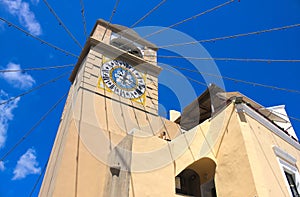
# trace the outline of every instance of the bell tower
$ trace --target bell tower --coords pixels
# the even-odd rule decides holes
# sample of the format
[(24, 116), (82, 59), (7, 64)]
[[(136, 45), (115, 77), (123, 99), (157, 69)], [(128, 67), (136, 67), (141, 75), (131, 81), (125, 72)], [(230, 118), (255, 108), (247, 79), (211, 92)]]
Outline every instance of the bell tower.
[[(165, 144), (164, 140), (159, 141), (157, 137), (163, 128), (164, 122), (158, 115), (158, 84), (157, 77), (161, 70), (156, 64), (156, 46), (140, 37), (136, 32), (123, 26), (110, 24), (103, 20), (98, 20), (93, 29), (91, 34), (84, 47), (69, 79), (72, 83), (62, 116), (60, 124), (50, 157), (44, 179), (38, 196), (128, 196), (133, 187), (132, 171), (139, 171), (139, 166), (149, 163), (145, 158), (132, 154), (134, 146), (138, 149), (151, 138), (158, 140), (158, 144)], [(133, 145), (135, 139), (141, 140), (137, 145)], [(172, 130), (178, 133), (177, 127)]]
[[(157, 47), (153, 44), (140, 37), (135, 31), (119, 25), (112, 25), (103, 20), (98, 20), (91, 34), (91, 36), (87, 42), (71, 75), (70, 80), (74, 86), (83, 83), (78, 86), (83, 87), (102, 95), (110, 99), (116, 99), (132, 107), (138, 108), (151, 113), (157, 114), (158, 97), (157, 82), (157, 77), (161, 70), (156, 64), (156, 55)], [(97, 86), (96, 89), (92, 86)]]

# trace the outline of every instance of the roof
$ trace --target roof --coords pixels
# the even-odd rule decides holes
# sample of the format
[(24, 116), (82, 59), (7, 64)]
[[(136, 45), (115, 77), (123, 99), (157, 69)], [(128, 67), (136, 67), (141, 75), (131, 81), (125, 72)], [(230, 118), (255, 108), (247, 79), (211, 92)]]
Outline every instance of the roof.
[(256, 110), (264, 116), (271, 120), (272, 121), (282, 122), (286, 123), (287, 121), (278, 115), (274, 113), (273, 112), (273, 111), (261, 105), (249, 98), (239, 92), (225, 92), (227, 93), (219, 94), (219, 96), (223, 96), (226, 99), (228, 99), (236, 97), (242, 97), (244, 102), (246, 103)]
[(237, 98), (240, 98), (242, 103), (243, 102), (248, 105), (252, 108), (270, 121), (278, 127), (273, 121), (280, 122), (286, 122), (286, 120), (281, 117), (277, 115), (267, 108), (266, 108), (249, 98), (239, 92), (226, 92), (218, 86), (211, 84), (201, 95), (190, 104), (186, 107), (184, 109), (181, 115), (175, 122), (179, 124), (184, 129), (188, 130), (198, 125), (208, 119), (212, 117), (226, 107), (230, 103)]
[(223, 99), (222, 98), (217, 96), (220, 93), (224, 93), (224, 90), (213, 84), (212, 84), (196, 99), (190, 104), (186, 107), (184, 109), (180, 117), (176, 120), (174, 121), (179, 124), (180, 124), (183, 129), (188, 130), (198, 125), (203, 122), (217, 112), (226, 105), (227, 102)]

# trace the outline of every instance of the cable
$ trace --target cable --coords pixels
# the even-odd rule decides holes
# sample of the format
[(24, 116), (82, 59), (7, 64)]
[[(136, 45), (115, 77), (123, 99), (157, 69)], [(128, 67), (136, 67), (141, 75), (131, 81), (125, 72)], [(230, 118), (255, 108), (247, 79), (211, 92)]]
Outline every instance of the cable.
[[(274, 89), (279, 90), (291, 92), (300, 93), (300, 91), (277, 87), (275, 86), (271, 86), (257, 83), (249, 82), (241, 80), (225, 77), (224, 77), (224, 79), (232, 80), (240, 82), (243, 82), (249, 84), (265, 87)], [(199, 84), (207, 87), (208, 86), (204, 83), (190, 77), (183, 75), (177, 73), (169, 69), (165, 68), (162, 69), (164, 69), (171, 72), (175, 74), (186, 78)], [(223, 77), (224, 76), (213, 75), (214, 74), (205, 73), (193, 70), (182, 68), (174, 66), (171, 67), (181, 69), (185, 70), (190, 71), (192, 71), (200, 74), (204, 74), (212, 76), (217, 77), (223, 78)], [(273, 110), (267, 109), (273, 112), (284, 116), (294, 120), (300, 122), (300, 118), (298, 118), (283, 114)]]
[(69, 67), (73, 67), (75, 65), (73, 64), (66, 64), (68, 65), (56, 66), (44, 67), (36, 68), (32, 68), (18, 69), (8, 70), (10, 69), (6, 70), (0, 70), (0, 73), (13, 72), (20, 72), (35, 71), (40, 71), (44, 70), (57, 69)]
[(80, 43), (78, 41), (69, 30), (58, 16), (51, 6), (50, 5), (46, 0), (43, 0), (43, 1), (50, 11), (54, 16), (59, 23), (59, 25), (60, 25), (64, 28), (67, 33), (80, 48), (82, 49), (82, 47)]
[(299, 121), (300, 123), (300, 118), (293, 117), (279, 112), (268, 108), (264, 108), (266, 109), (276, 114), (277, 114), (287, 117), (296, 121)]
[(209, 73), (201, 72), (197, 70), (194, 70), (181, 67), (177, 66), (170, 66), (176, 69), (183, 70), (190, 72), (197, 73), (203, 75), (211, 76), (213, 77), (220, 78), (233, 81), (247, 84), (255, 86), (258, 86), (268, 88), (274, 90), (279, 90), (289, 92), (300, 94), (300, 92), (299, 90), (295, 90), (291, 89), (283, 88), (275, 86), (268, 85), (254, 82), (247, 81), (233, 78), (219, 75)]
[(233, 2), (234, 2), (234, 0), (230, 0), (224, 3), (214, 7), (205, 11), (188, 18), (178, 22), (165, 28), (161, 30), (159, 30), (144, 37), (145, 38), (149, 37), (156, 34), (160, 33), (166, 30), (167, 29), (169, 29), (184, 23), (197, 18), (203, 15), (216, 10), (225, 6)]
[(171, 72), (176, 75), (184, 77), (188, 79), (197, 83), (206, 87), (208, 87), (207, 84), (204, 83), (192, 78), (178, 73), (172, 70), (167, 68), (162, 68), (164, 69), (170, 72)]
[(276, 31), (288, 29), (298, 27), (300, 26), (300, 24), (295, 24), (291, 25), (274, 28), (257, 31), (245, 33), (237, 34), (229, 36), (226, 36), (214, 38), (201, 40), (189, 42), (173, 44), (161, 46), (157, 47), (160, 48), (167, 48), (175, 46), (179, 46), (195, 44), (200, 43), (213, 42), (221, 40), (231, 39), (234, 38), (243, 37), (251, 35), (255, 35), (264, 33)]
[(36, 90), (40, 89), (40, 88), (49, 84), (55, 82), (60, 79), (64, 77), (65, 76), (71, 72), (67, 72), (63, 74), (58, 77), (48, 81), (40, 85), (29, 90), (14, 97), (12, 97), (5, 101), (0, 103), (0, 105), (3, 105), (8, 103), (18, 98), (26, 95)]
[(165, 0), (163, 0), (152, 9), (137, 21), (132, 25), (129, 27), (131, 28), (135, 27), (137, 25), (145, 19), (152, 13), (156, 10), (167, 1)]
[[(240, 82), (249, 84), (253, 85), (260, 86), (273, 89), (285, 91), (289, 92), (293, 92), (299, 94), (300, 94), (300, 91), (296, 90), (289, 89), (277, 87), (275, 86), (266, 85), (257, 83), (251, 82), (246, 81), (232, 78), (220, 76), (221, 75), (216, 75), (207, 73), (194, 70), (184, 68), (176, 66), (170, 66), (174, 68), (175, 68), (192, 72), (200, 74), (207, 75), (215, 77), (222, 78), (229, 80), (232, 80), (236, 82)], [(206, 84), (190, 77), (188, 77), (184, 75), (179, 74), (169, 69), (165, 68), (162, 68), (173, 73), (191, 80), (201, 85), (206, 86), (207, 86)], [(273, 110), (267, 109), (273, 112), (287, 117), (296, 121), (299, 121), (300, 123), (300, 118), (298, 118), (286, 115)]]
[(65, 98), (68, 93), (66, 93), (43, 115), (34, 125), (34, 126), (21, 137), (14, 146), (13, 146), (1, 157), (0, 161), (4, 161), (4, 159), (12, 153), (27, 137), (43, 122), (47, 117), (59, 104)]
[[(169, 138), (170, 141), (171, 139), (171, 137), (169, 132), (166, 126), (165, 122), (161, 116), (159, 116), (162, 124), (163, 124), (164, 129), (167, 134)], [(170, 152), (170, 156), (172, 160), (172, 161), (175, 165), (175, 160), (172, 154), (171, 148), (169, 143), (167, 143), (169, 152)], [(151, 77), (149, 78), (153, 85), (156, 86), (156, 87), (158, 91), (158, 87)], [(155, 105), (149, 93), (148, 91), (148, 95), (151, 99), (150, 99), (152, 103), (152, 105), (154, 105), (155, 107)], [(149, 121), (149, 125), (151, 125), (150, 123)], [(153, 132), (153, 129), (152, 130)]]
[(32, 197), (33, 194), (39, 182), (46, 170), (47, 165), (49, 160), (49, 157), (45, 164), (40, 174), (33, 187), (29, 196)]
[(166, 56), (160, 55), (162, 56), (145, 55), (145, 56), (150, 57), (154, 57), (170, 59), (180, 59), (197, 60), (204, 60), (209, 61), (207, 60), (220, 61), (232, 61), (249, 62), (265, 62), (269, 63), (276, 62), (295, 63), (296, 63), (300, 62), (300, 59), (269, 59), (251, 58), (219, 58), (197, 57), (178, 56)]
[(28, 36), (29, 36), (37, 40), (43, 44), (45, 44), (55, 49), (56, 50), (63, 52), (64, 54), (72, 56), (78, 58), (78, 56), (72, 53), (58, 47), (52, 44), (37, 37), (23, 29), (12, 23), (5, 19), (1, 17), (0, 16), (0, 20), (1, 20), (7, 24), (9, 25), (7, 26), (11, 26), (27, 35)]
[(103, 41), (104, 38), (107, 32), (108, 27), (111, 23), (114, 15), (115, 14), (120, 1), (121, 0), (116, 0), (116, 2), (110, 17), (109, 21), (106, 26), (104, 33), (101, 40)]
[(125, 44), (120, 46), (120, 48), (126, 46), (142, 39), (143, 39), (147, 38), (156, 34), (158, 34), (164, 31), (179, 25), (189, 21), (197, 18), (203, 15), (216, 10), (225, 6), (234, 2), (236, 0), (230, 0), (224, 3), (214, 7), (205, 11), (188, 18), (180, 21), (176, 23), (162, 29), (154, 32), (143, 37), (141, 37), (137, 39)]
[(87, 40), (87, 38), (88, 38), (86, 25), (85, 12), (84, 4), (83, 0), (80, 0), (81, 10), (82, 21), (84, 29), (84, 34)]
[[(153, 8), (142, 17), (138, 20), (132, 25), (131, 24), (130, 28), (133, 28), (148, 17), (148, 16), (156, 10), (167, 1), (165, 0), (162, 1)], [(125, 30), (121, 32), (120, 37), (121, 37), (125, 34), (126, 30)]]

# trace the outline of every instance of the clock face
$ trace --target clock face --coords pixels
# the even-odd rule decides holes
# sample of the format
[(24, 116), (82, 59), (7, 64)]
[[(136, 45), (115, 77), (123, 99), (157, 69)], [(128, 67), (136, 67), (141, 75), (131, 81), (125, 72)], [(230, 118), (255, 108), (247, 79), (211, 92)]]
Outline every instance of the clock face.
[(131, 99), (135, 99), (141, 97), (145, 92), (146, 86), (143, 78), (140, 73), (127, 63), (119, 60), (113, 60), (107, 62), (103, 65), (101, 69), (101, 73), (103, 81), (107, 87), (115, 93), (125, 98)]

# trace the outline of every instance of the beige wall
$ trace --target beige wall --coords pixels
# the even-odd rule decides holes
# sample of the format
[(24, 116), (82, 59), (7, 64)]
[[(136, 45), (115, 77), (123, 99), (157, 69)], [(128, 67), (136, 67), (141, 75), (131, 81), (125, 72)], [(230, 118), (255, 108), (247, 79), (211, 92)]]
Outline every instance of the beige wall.
[[(102, 55), (91, 49), (84, 60), (70, 91), (63, 114), (62, 119), (52, 151), (47, 169), (39, 196), (98, 196), (105, 196), (108, 189), (106, 183), (112, 181), (109, 165), (116, 164), (117, 158), (110, 158), (116, 147), (125, 142), (129, 132), (133, 137), (128, 150), (121, 149), (125, 155), (130, 155), (130, 160), (131, 174), (127, 176), (129, 183), (129, 188), (114, 188), (118, 190), (129, 190), (129, 196), (175, 196), (175, 176), (187, 168), (193, 169), (200, 175), (200, 179), (203, 184), (213, 177), (215, 172), (215, 183), (218, 197), (273, 196), (289, 196), (279, 165), (272, 147), (276, 146), (294, 156), (297, 160), (298, 170), (300, 157), (299, 151), (284, 140), (243, 112), (237, 113), (233, 103), (228, 106), (223, 111), (187, 132), (180, 129), (179, 125), (156, 115), (158, 98), (157, 93), (157, 80), (155, 76), (147, 74), (146, 79), (148, 95), (145, 106), (120, 97), (110, 92), (97, 87), (102, 59)], [(168, 136), (172, 141), (168, 142), (158, 137), (163, 131), (167, 132)], [(94, 36), (98, 38), (104, 29), (97, 26)]]
[[(136, 129), (132, 144), (132, 158), (131, 163), (132, 171), (130, 179), (129, 196), (175, 196), (175, 176), (187, 168), (193, 169), (203, 176), (205, 170), (212, 171), (207, 165), (196, 164), (207, 157), (216, 166), (215, 183), (218, 196), (275, 196), (279, 193), (283, 196), (288, 196), (288, 192), (272, 147), (276, 145), (296, 157), (299, 165), (299, 151), (264, 127), (255, 120), (244, 114), (236, 113), (234, 104), (230, 104), (222, 113), (183, 134), (178, 130), (173, 140), (169, 143), (155, 135), (150, 135)], [(93, 95), (89, 92), (78, 92), (79, 106), (75, 105), (72, 118), (67, 123), (63, 141), (60, 130), (52, 154), (57, 150), (62, 139), (61, 155), (51, 157), (40, 196), (52, 196), (52, 191), (54, 196), (74, 196), (77, 187), (77, 196), (101, 196), (105, 190), (105, 182), (110, 172), (105, 160), (108, 156), (110, 146), (115, 147), (124, 139), (125, 132), (118, 129), (118, 124), (113, 124), (108, 133), (104, 128), (100, 129), (101, 121), (106, 122), (103, 113), (101, 97)], [(159, 129), (168, 129), (174, 131), (179, 126), (172, 122), (161, 119), (165, 124)], [(84, 114), (80, 123), (77, 113), (89, 114), (86, 119)], [(78, 110), (82, 100), (80, 95), (84, 95), (83, 104), (83, 111)], [(107, 116), (112, 118), (109, 124), (113, 123), (114, 116), (109, 112)], [(114, 144), (110, 144), (106, 139), (110, 137)], [(78, 132), (81, 133), (80, 141), (78, 146)], [(78, 163), (76, 162), (77, 149), (79, 158)], [(53, 177), (51, 170), (54, 166), (55, 172)], [(145, 114), (139, 114), (140, 118), (145, 118)], [(99, 109), (94, 114), (90, 111), (95, 109)], [(48, 183), (51, 183), (50, 192), (49, 191)], [(89, 98), (95, 101), (89, 103)], [(208, 174), (208, 179), (214, 175)]]
[(224, 133), (217, 157), (217, 165), (215, 181), (216, 183), (216, 188), (218, 196), (226, 196), (237, 197), (241, 196), (250, 197), (257, 196), (257, 192), (254, 184), (255, 182), (250, 165), (251, 162), (258, 162), (256, 161), (250, 161), (247, 153), (244, 140), (242, 134), (241, 128), (239, 127), (239, 123), (237, 119), (237, 114), (233, 113), (230, 121), (227, 128)]
[(287, 187), (284, 181), (285, 179), (281, 169), (276, 155), (273, 149), (273, 146), (276, 146), (285, 151), (297, 159), (297, 167), (299, 170), (300, 164), (300, 157), (299, 150), (292, 146), (284, 140), (249, 116), (246, 114), (246, 122), (240, 122), (246, 143), (247, 151), (248, 155), (251, 160), (251, 166), (253, 173), (257, 190), (259, 196), (289, 196)]

